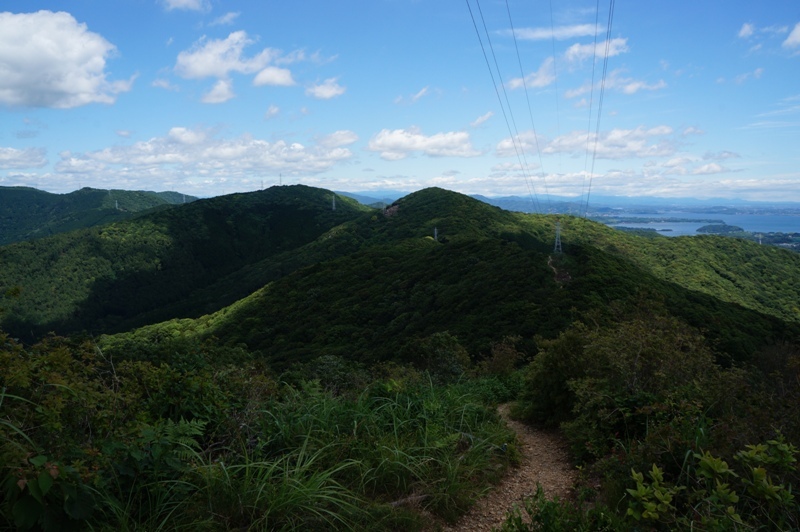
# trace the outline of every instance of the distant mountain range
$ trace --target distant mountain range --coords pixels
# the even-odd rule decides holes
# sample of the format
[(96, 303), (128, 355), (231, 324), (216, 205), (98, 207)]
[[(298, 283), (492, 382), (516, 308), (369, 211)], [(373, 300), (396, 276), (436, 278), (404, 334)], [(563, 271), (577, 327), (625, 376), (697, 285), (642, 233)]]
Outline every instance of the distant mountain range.
[[(666, 210), (692, 209), (696, 212), (738, 212), (744, 209), (750, 211), (754, 209), (765, 210), (793, 210), (800, 214), (800, 202), (763, 202), (720, 198), (712, 199), (637, 197), (592, 195), (588, 211), (589, 215), (603, 213), (620, 209), (635, 212), (654, 213)], [(547, 195), (521, 196), (488, 196), (475, 194), (470, 197), (507, 210), (522, 212), (528, 212), (578, 214), (583, 215), (586, 210), (586, 198), (581, 198)], [(409, 193), (392, 190), (353, 192), (336, 192), (351, 197), (366, 205), (387, 204)]]
[(563, 254), (554, 254), (555, 217), (509, 212), (461, 194), (435, 188), (418, 191), (377, 210), (338, 194), (334, 211), (331, 191), (297, 185), (195, 201), (145, 213), (134, 218), (0, 247), (0, 326), (17, 337), (33, 339), (49, 332), (123, 333), (106, 340), (109, 347), (156, 358), (177, 341), (203, 342), (214, 337), (227, 346), (244, 345), (279, 365), (327, 354), (371, 361), (414, 358), (408, 342), (442, 331), (453, 333), (471, 353), (481, 353), (505, 336), (555, 337), (580, 314), (613, 321), (615, 309), (650, 302), (704, 330), (730, 355), (745, 360), (766, 340), (799, 335), (800, 254), (716, 235), (685, 239), (649, 239), (621, 232), (584, 218), (560, 216)]
[(0, 245), (52, 235), (86, 227), (95, 226), (131, 218), (144, 211), (160, 207), (191, 202), (198, 198), (174, 192), (129, 191), (125, 190), (105, 190), (85, 188), (66, 194), (55, 194), (27, 187), (0, 187)]

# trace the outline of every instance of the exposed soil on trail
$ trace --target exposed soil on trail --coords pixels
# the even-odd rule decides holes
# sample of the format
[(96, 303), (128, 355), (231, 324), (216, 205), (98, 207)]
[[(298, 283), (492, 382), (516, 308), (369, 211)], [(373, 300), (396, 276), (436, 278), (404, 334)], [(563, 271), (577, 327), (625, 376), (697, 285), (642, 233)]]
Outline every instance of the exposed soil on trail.
[(569, 462), (566, 444), (561, 436), (557, 432), (534, 428), (510, 419), (508, 415), (510, 405), (504, 404), (497, 409), (500, 414), (517, 434), (519, 448), (522, 458), (520, 466), (509, 471), (503, 480), (474, 505), (455, 525), (442, 527), (443, 531), (453, 532), (462, 531), (490, 531), (502, 525), (508, 512), (516, 505), (522, 508), (522, 500), (536, 492), (537, 483), (542, 485), (545, 495), (549, 500), (556, 496), (563, 498), (569, 498), (576, 479), (576, 470)]

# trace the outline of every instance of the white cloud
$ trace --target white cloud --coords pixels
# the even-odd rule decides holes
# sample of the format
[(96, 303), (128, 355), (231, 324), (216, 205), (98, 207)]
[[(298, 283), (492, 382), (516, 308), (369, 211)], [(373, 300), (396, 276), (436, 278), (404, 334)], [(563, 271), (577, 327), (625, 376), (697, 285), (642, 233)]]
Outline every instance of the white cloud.
[(0, 147), (0, 169), (12, 169), (39, 168), (45, 166), (47, 162), (44, 149), (38, 148), (17, 149), (13, 148)]
[(64, 152), (60, 154), (61, 160), (55, 166), (56, 172), (64, 174), (80, 174), (87, 175), (99, 173), (104, 171), (106, 167), (103, 163), (80, 156), (72, 156), (70, 152)]
[[(521, 28), (515, 30), (516, 37), (521, 40), (550, 40), (554, 38), (558, 40), (564, 40), (578, 37), (591, 36), (595, 35), (596, 30), (596, 26), (591, 24), (580, 24), (578, 25), (559, 26), (554, 28), (549, 27), (527, 28)], [(511, 32), (505, 32), (510, 34)]]
[(352, 144), (358, 140), (358, 135), (352, 131), (346, 130), (340, 130), (331, 134), (318, 138), (317, 144), (325, 148), (334, 148)]
[(565, 58), (571, 62), (579, 62), (593, 57), (597, 59), (601, 59), (605, 57), (612, 57), (629, 51), (626, 38), (615, 38), (609, 41), (606, 41), (595, 44), (575, 44), (569, 47), (565, 54)]
[(220, 79), (215, 84), (210, 91), (203, 95), (202, 100), (203, 103), (208, 103), (212, 104), (223, 103), (235, 97), (235, 93), (233, 91), (232, 81), (227, 79)]
[(262, 86), (266, 85), (273, 86), (293, 86), (295, 83), (290, 70), (272, 66), (268, 66), (259, 72), (255, 77), (253, 81), (253, 85), (258, 86)]
[(60, 154), (61, 159), (55, 169), (58, 174), (78, 174), (91, 175), (95, 180), (112, 182), (133, 187), (176, 187), (196, 193), (206, 191), (219, 192), (219, 183), (226, 182), (241, 189), (243, 183), (259, 183), (265, 177), (281, 173), (285, 176), (298, 175), (307, 176), (323, 172), (353, 157), (353, 153), (343, 145), (355, 139), (353, 132), (339, 131), (323, 137), (317, 142), (306, 144), (284, 140), (269, 142), (246, 134), (233, 138), (220, 138), (211, 130), (198, 128), (172, 127), (166, 135), (134, 143), (128, 146), (116, 146), (80, 154), (67, 152)]
[(306, 89), (306, 94), (318, 99), (330, 99), (342, 95), (346, 90), (346, 88), (341, 86), (337, 83), (337, 78), (327, 78), (322, 84), (314, 85)]
[(176, 10), (201, 11), (205, 11), (210, 8), (208, 4), (207, 0), (163, 0), (167, 11)]
[(538, 70), (529, 74), (524, 78), (514, 78), (508, 82), (509, 88), (514, 89), (526, 87), (533, 88), (539, 88), (547, 86), (555, 81), (555, 76), (554, 61), (551, 56), (543, 61)]
[(279, 52), (269, 48), (264, 49), (256, 55), (248, 58), (243, 56), (244, 48), (254, 43), (247, 35), (246, 31), (238, 31), (231, 33), (226, 39), (208, 39), (204, 37), (195, 43), (191, 49), (180, 52), (177, 58), (175, 69), (180, 76), (190, 79), (199, 79), (208, 77), (225, 78), (232, 72), (247, 74), (257, 72), (265, 68), (271, 61), (279, 56)]
[(685, 128), (682, 132), (683, 137), (684, 136), (695, 135), (701, 135), (705, 133), (704, 131), (694, 126), (690, 126)]
[(667, 85), (664, 80), (659, 80), (658, 82), (650, 84), (639, 80), (630, 80), (630, 79), (620, 83), (612, 88), (619, 88), (620, 91), (625, 94), (634, 94), (641, 90), (658, 90), (666, 87)]
[(661, 164), (662, 167), (671, 168), (682, 166), (693, 163), (694, 159), (685, 156), (683, 157), (678, 157), (672, 158), (665, 162)]
[(744, 23), (738, 33), (738, 38), (748, 38), (754, 34), (754, 25), (750, 23)]
[(800, 21), (794, 27), (789, 35), (782, 44), (783, 47), (788, 48), (796, 48), (800, 47)]
[[(676, 151), (675, 142), (670, 138), (674, 130), (668, 126), (658, 126), (650, 128), (639, 127), (635, 129), (615, 129), (602, 133), (598, 136), (594, 133), (587, 135), (587, 131), (574, 131), (551, 140), (539, 137), (538, 141), (532, 132), (523, 132), (517, 139), (517, 146), (530, 153), (535, 153), (537, 144), (543, 154), (565, 153), (576, 157), (585, 155), (587, 149), (601, 159), (613, 159), (663, 157), (671, 157)], [(499, 142), (496, 148), (497, 155), (503, 157), (517, 155), (511, 139), (507, 138)]]
[(190, 129), (183, 127), (172, 127), (168, 133), (168, 138), (173, 141), (186, 145), (198, 145), (206, 141), (208, 135), (206, 131), (201, 129)]
[(703, 160), (722, 160), (735, 158), (739, 158), (740, 156), (739, 154), (731, 151), (724, 150), (719, 152), (706, 152), (703, 156)]
[(762, 75), (765, 69), (762, 68), (758, 68), (751, 72), (745, 73), (740, 75), (735, 78), (735, 83), (740, 84), (746, 81), (751, 78), (755, 79), (759, 79)]
[(477, 127), (481, 125), (490, 119), (495, 114), (491, 111), (490, 111), (478, 118), (469, 124), (473, 127)]
[(173, 84), (167, 80), (162, 78), (160, 78), (153, 81), (151, 85), (154, 87), (161, 88), (167, 90), (174, 91), (176, 92), (180, 90), (179, 87)]
[(128, 130), (116, 130), (115, 133), (119, 136), (123, 138), (129, 138), (132, 134), (132, 132)]
[(464, 132), (453, 132), (439, 133), (429, 136), (424, 135), (416, 128), (391, 130), (384, 129), (379, 132), (369, 141), (367, 149), (371, 151), (380, 152), (380, 156), (386, 160), (400, 160), (415, 152), (421, 152), (426, 155), (436, 157), (472, 157), (480, 154), (473, 148), (468, 133)]
[(280, 112), (280, 108), (273, 104), (269, 106), (269, 107), (265, 113), (264, 118), (266, 120), (276, 117)]
[(229, 25), (233, 24), (236, 19), (240, 16), (240, 12), (229, 12), (217, 18), (212, 21), (208, 26)]
[(87, 26), (77, 22), (70, 13), (61, 12), (39, 11), (35, 13), (0, 13), (0, 103), (14, 106), (71, 108), (93, 103), (114, 103), (118, 94), (129, 91), (136, 76), (123, 81), (107, 81), (106, 60), (117, 52), (115, 46), (98, 34), (87, 30)]
[[(615, 70), (607, 76), (604, 86), (606, 90), (615, 90), (624, 94), (632, 95), (642, 90), (656, 91), (667, 87), (665, 80), (660, 80), (654, 83), (648, 83), (644, 81), (621, 76), (623, 70)], [(574, 98), (589, 93), (592, 89), (591, 82), (580, 87), (566, 91), (565, 98)], [(602, 81), (597, 81), (594, 87), (595, 92), (600, 89)]]
[(403, 104), (407, 99), (409, 103), (416, 103), (416, 102), (430, 93), (429, 86), (426, 86), (416, 93), (406, 98), (402, 96), (397, 96), (394, 100), (394, 104)]
[(709, 175), (727, 172), (731, 171), (730, 170), (716, 163), (708, 163), (710, 164), (703, 165), (692, 170), (692, 175)]
[(411, 99), (412, 103), (417, 101), (428, 94), (429, 90), (429, 86), (425, 86), (427, 87), (422, 88), (419, 92), (412, 96)]

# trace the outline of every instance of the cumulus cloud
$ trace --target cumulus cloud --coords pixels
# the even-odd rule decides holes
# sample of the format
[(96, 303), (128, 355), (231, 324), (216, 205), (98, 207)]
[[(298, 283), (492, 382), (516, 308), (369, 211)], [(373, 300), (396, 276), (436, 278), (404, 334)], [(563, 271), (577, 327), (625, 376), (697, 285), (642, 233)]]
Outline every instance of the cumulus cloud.
[[(615, 90), (624, 94), (631, 95), (643, 90), (652, 91), (659, 90), (667, 87), (665, 80), (660, 80), (654, 83), (649, 83), (644, 81), (622, 76), (623, 70), (615, 70), (610, 73), (606, 79), (604, 86), (606, 90)], [(590, 82), (580, 87), (566, 91), (565, 98), (574, 98), (588, 93), (592, 91), (592, 86)], [(598, 81), (594, 86), (594, 90), (598, 91), (602, 83)]]
[(708, 164), (702, 165), (692, 170), (692, 175), (709, 175), (727, 172), (731, 171), (717, 163), (710, 163)]
[(69, 13), (61, 12), (40, 11), (35, 13), (0, 13), (0, 103), (13, 106), (71, 108), (93, 103), (114, 103), (118, 95), (131, 89), (135, 76), (128, 80), (108, 81), (105, 62), (116, 53), (116, 47), (100, 35), (88, 30), (86, 25), (79, 23)]
[(579, 62), (593, 57), (599, 59), (607, 57), (612, 57), (629, 51), (626, 38), (615, 38), (608, 41), (604, 41), (596, 44), (575, 44), (569, 47), (565, 54), (565, 58), (571, 62)]
[(62, 152), (60, 155), (61, 159), (54, 167), (57, 172), (63, 174), (75, 174), (90, 175), (100, 173), (105, 170), (106, 165), (101, 162), (90, 159), (80, 155), (74, 156), (69, 152)]
[(352, 131), (346, 130), (340, 130), (331, 134), (318, 138), (317, 144), (325, 148), (335, 148), (352, 144), (358, 140), (358, 135)]
[(223, 103), (235, 97), (231, 81), (226, 79), (222, 79), (217, 81), (210, 91), (203, 95), (202, 100), (203, 103), (207, 103), (214, 104)]
[(253, 80), (253, 85), (258, 86), (262, 86), (266, 85), (273, 86), (293, 86), (295, 83), (290, 70), (273, 66), (268, 66), (258, 73)]
[(313, 85), (306, 89), (306, 94), (318, 99), (331, 99), (340, 96), (346, 91), (345, 87), (339, 85), (336, 78), (329, 78), (320, 84)]
[[(569, 25), (554, 27), (521, 28), (513, 30), (519, 40), (550, 40), (554, 38), (558, 40), (564, 40), (578, 37), (591, 36), (595, 35), (596, 31), (596, 26), (591, 24), (581, 24), (577, 25)], [(505, 33), (511, 34), (510, 29)]]
[(788, 37), (783, 41), (782, 46), (791, 49), (800, 48), (800, 21), (794, 27)]
[(533, 88), (540, 88), (549, 85), (555, 81), (555, 76), (554, 61), (551, 56), (550, 58), (545, 59), (538, 70), (529, 74), (524, 78), (517, 78), (511, 79), (508, 83), (509, 88), (514, 89), (526, 87)]
[[(297, 51), (284, 55), (280, 50), (264, 48), (253, 56), (245, 55), (245, 48), (255, 43), (254, 39), (249, 38), (245, 31), (231, 32), (225, 39), (210, 39), (204, 37), (194, 43), (190, 49), (179, 52), (174, 71), (182, 77), (189, 79), (218, 78), (215, 86), (204, 96), (203, 101), (209, 103), (218, 103), (226, 101), (233, 97), (231, 74), (256, 74), (252, 82), (254, 86), (292, 86), (296, 84), (290, 69), (274, 65), (285, 65), (306, 59), (303, 51)], [(343, 93), (343, 89), (336, 86), (335, 80), (329, 80), (317, 89), (320, 94), (327, 94), (338, 87)], [(339, 94), (332, 95), (319, 97), (332, 97)]]
[(177, 58), (175, 70), (180, 76), (190, 79), (200, 79), (208, 77), (225, 78), (232, 72), (247, 74), (257, 72), (265, 68), (271, 61), (279, 56), (279, 52), (270, 48), (266, 48), (254, 56), (248, 57), (243, 56), (244, 48), (254, 43), (247, 35), (246, 31), (238, 31), (231, 33), (226, 39), (208, 39), (204, 37), (198, 41), (188, 50), (180, 52)]
[(0, 147), (0, 169), (12, 169), (39, 168), (45, 166), (47, 162), (44, 149), (38, 148), (17, 149), (8, 147)]
[(754, 33), (754, 25), (750, 23), (744, 23), (738, 33), (738, 38), (747, 38), (751, 37)]
[(465, 132), (453, 132), (439, 133), (429, 136), (425, 135), (417, 128), (390, 130), (385, 128), (379, 132), (369, 141), (367, 149), (376, 152), (380, 152), (380, 156), (386, 160), (400, 160), (416, 152), (420, 152), (426, 155), (436, 157), (472, 157), (481, 154), (472, 147), (469, 134)]
[(54, 168), (58, 174), (74, 174), (91, 175), (96, 180), (111, 180), (117, 183), (139, 183), (141, 187), (143, 180), (159, 184), (150, 186), (166, 186), (172, 183), (180, 184), (183, 190), (199, 190), (205, 187), (215, 191), (214, 183), (257, 183), (267, 175), (300, 175), (307, 176), (323, 172), (352, 158), (353, 154), (346, 146), (357, 138), (353, 132), (338, 131), (307, 144), (282, 140), (271, 142), (245, 134), (234, 138), (221, 138), (214, 130), (199, 128), (173, 127), (165, 135), (125, 146), (116, 146), (84, 153), (63, 152)]
[[(537, 138), (532, 132), (524, 132), (516, 138), (517, 146), (531, 153), (535, 152), (537, 144), (543, 154), (565, 153), (574, 156), (584, 156), (587, 149), (601, 159), (615, 159), (661, 157), (671, 157), (676, 151), (675, 143), (672, 139), (673, 129), (668, 126), (658, 126), (650, 128), (639, 127), (635, 129), (612, 129), (597, 136), (594, 132), (588, 135), (586, 131), (574, 131), (551, 140), (541, 137)], [(495, 150), (498, 156), (516, 156), (513, 140), (509, 138), (499, 142)]]

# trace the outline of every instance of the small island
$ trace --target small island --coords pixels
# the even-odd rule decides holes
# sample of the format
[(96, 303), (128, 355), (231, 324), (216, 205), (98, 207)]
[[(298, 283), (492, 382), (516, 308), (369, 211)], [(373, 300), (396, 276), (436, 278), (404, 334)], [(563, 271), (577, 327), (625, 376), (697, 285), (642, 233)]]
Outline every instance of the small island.
[(699, 233), (720, 234), (740, 233), (745, 232), (743, 228), (737, 226), (729, 225), (724, 223), (720, 224), (715, 224), (707, 225), (700, 227), (695, 231)]

